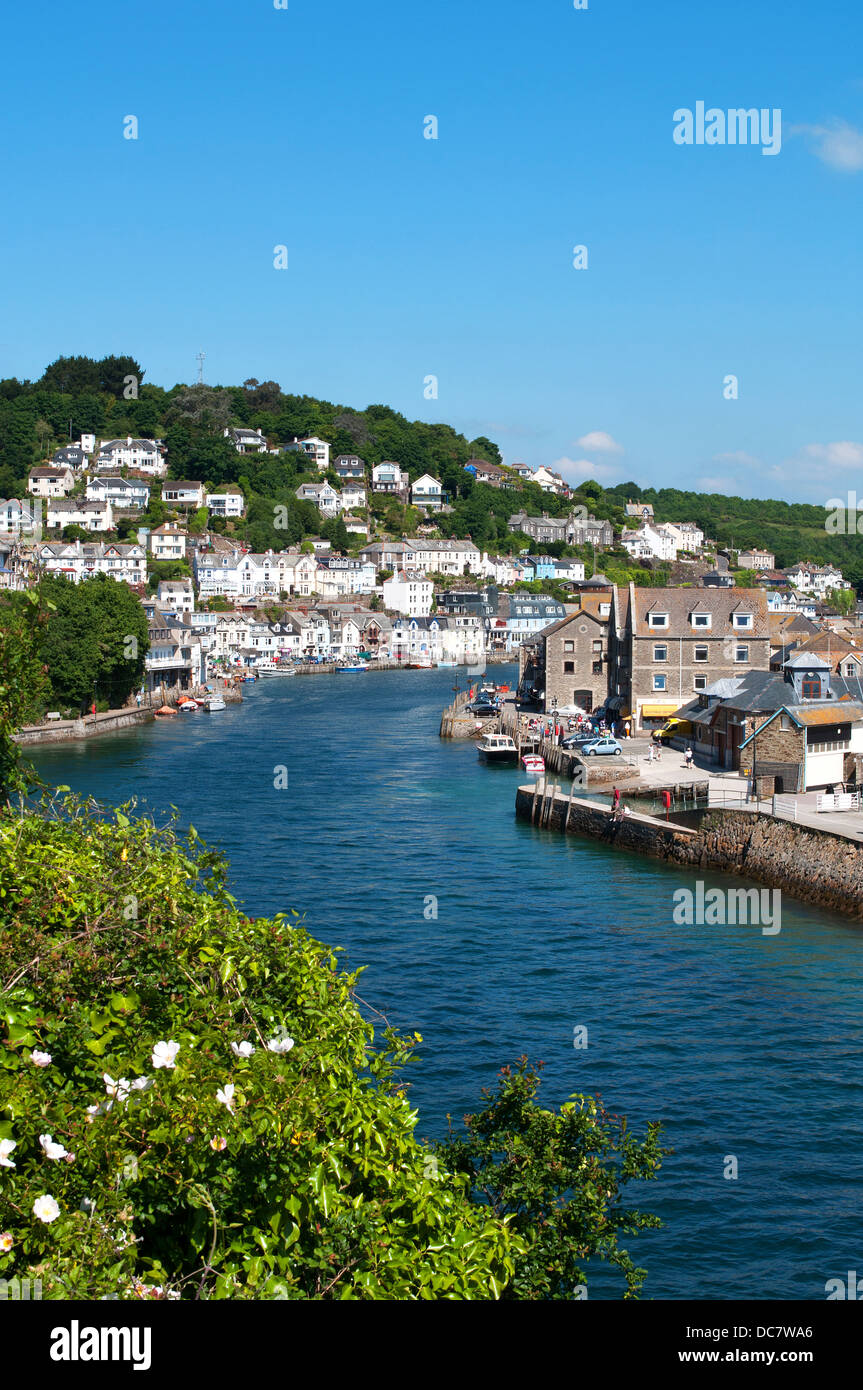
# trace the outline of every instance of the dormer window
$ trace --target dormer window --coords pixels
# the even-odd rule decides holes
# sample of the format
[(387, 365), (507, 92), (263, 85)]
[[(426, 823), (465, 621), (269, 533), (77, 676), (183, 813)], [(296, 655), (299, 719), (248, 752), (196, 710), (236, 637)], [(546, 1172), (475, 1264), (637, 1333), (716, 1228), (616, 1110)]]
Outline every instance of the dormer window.
[(821, 699), (821, 681), (819, 677), (812, 675), (808, 675), (803, 679), (801, 687), (803, 699)]
[(751, 629), (752, 625), (752, 615), (747, 613), (735, 613), (733, 616), (733, 627), (740, 629)]
[(651, 612), (648, 616), (648, 623), (651, 628), (657, 629), (666, 629), (668, 626), (668, 613)]
[(709, 613), (696, 612), (691, 615), (692, 627), (700, 629), (710, 629), (712, 619)]

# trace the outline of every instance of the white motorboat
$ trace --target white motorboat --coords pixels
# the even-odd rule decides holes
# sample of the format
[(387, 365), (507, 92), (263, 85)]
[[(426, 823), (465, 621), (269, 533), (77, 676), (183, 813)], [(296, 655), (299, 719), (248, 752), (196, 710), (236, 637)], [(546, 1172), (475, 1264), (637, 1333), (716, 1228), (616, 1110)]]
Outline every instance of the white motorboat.
[(526, 772), (532, 775), (538, 775), (545, 772), (545, 764), (544, 760), (541, 756), (533, 754), (525, 754), (522, 758), (522, 763)]
[(214, 712), (226, 709), (226, 701), (219, 695), (214, 695), (204, 702), (204, 709), (208, 712)]
[(261, 676), (289, 676), (295, 674), (294, 668), (290, 665), (273, 660), (274, 659), (266, 658), (255, 664), (253, 669)]
[(477, 751), (480, 758), (488, 762), (512, 762), (517, 761), (518, 751), (516, 744), (511, 737), (505, 734), (489, 732), (484, 734), (477, 742)]

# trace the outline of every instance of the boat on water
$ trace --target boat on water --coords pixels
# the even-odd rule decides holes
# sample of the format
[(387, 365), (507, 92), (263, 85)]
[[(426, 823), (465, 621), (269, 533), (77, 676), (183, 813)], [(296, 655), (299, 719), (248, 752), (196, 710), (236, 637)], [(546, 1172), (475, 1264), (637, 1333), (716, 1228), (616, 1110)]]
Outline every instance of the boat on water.
[(226, 709), (226, 701), (219, 695), (214, 695), (204, 702), (203, 706), (206, 712), (214, 712)]
[(484, 734), (477, 742), (477, 752), (481, 760), (489, 762), (517, 762), (518, 750), (512, 738), (508, 735), (500, 733), (489, 732)]
[(545, 763), (542, 756), (534, 754), (525, 754), (522, 758), (522, 763), (524, 768), (527, 773), (534, 775), (540, 774), (545, 772)]
[(341, 674), (355, 674), (364, 672), (368, 669), (366, 663), (362, 662), (358, 663), (349, 663), (345, 662), (336, 666), (336, 673)]
[(457, 669), (458, 663), (454, 661), (438, 661), (437, 664), (438, 669)]
[(193, 699), (180, 697), (177, 703), (178, 710), (184, 713), (197, 711), (200, 707), (199, 702)]
[(255, 669), (260, 676), (290, 676), (295, 674), (294, 668), (290, 665), (267, 658), (257, 663)]

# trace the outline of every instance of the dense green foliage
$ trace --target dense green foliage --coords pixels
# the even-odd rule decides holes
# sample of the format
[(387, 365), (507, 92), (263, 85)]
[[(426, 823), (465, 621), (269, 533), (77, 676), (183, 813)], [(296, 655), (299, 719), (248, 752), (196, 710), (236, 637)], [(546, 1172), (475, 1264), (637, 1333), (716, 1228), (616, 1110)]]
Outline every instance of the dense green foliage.
[[(56, 575), (42, 578), (37, 591), (47, 612), (47, 620), (39, 625), (37, 652), (48, 673), (50, 690), (48, 698), (54, 705), (80, 712), (95, 700), (115, 709), (123, 705), (131, 692), (140, 685), (148, 643), (147, 620), (140, 602), (128, 586), (102, 573), (76, 585)], [(12, 595), (12, 604), (24, 602), (26, 595)]]
[(625, 1117), (609, 1116), (595, 1098), (574, 1095), (557, 1113), (536, 1105), (540, 1074), (523, 1059), (516, 1069), (505, 1068), (483, 1111), (465, 1117), (465, 1132), (438, 1146), (441, 1157), (454, 1171), (470, 1176), (471, 1189), (499, 1217), (507, 1219), (525, 1244), (503, 1297), (521, 1300), (568, 1300), (587, 1291), (586, 1261), (598, 1255), (622, 1271), (626, 1282), (626, 1298), (637, 1297), (646, 1274), (618, 1244), (618, 1237), (661, 1225), (658, 1218), (629, 1209), (620, 1201), (625, 1182), (654, 1179), (665, 1151), (660, 1147), (658, 1123), (649, 1124), (644, 1142), (629, 1134)]
[[(570, 499), (556, 497), (512, 474), (510, 489), (477, 484), (463, 466), (471, 456), (501, 463), (499, 447), (483, 435), (471, 441), (447, 425), (412, 421), (383, 404), (359, 410), (282, 390), (277, 382), (249, 379), (237, 387), (175, 385), (169, 389), (143, 383), (144, 371), (131, 356), (95, 360), (83, 357), (59, 358), (38, 381), (0, 380), (0, 496), (23, 496), (29, 467), (69, 439), (88, 429), (103, 437), (147, 436), (164, 438), (171, 478), (193, 477), (211, 487), (239, 484), (247, 501), (247, 518), (229, 526), (228, 531), (257, 551), (283, 548), (325, 528), (317, 508), (294, 495), (301, 482), (319, 479), (302, 453), (239, 454), (223, 431), (232, 425), (260, 429), (274, 449), (290, 444), (295, 438), (314, 434), (330, 442), (332, 455), (357, 452), (370, 467), (388, 458), (402, 464), (413, 482), (424, 471), (439, 477), (454, 509), (438, 518), (442, 535), (471, 539), (481, 548), (511, 553), (524, 547), (526, 538), (508, 533), (508, 515), (523, 508), (530, 514), (564, 515), (576, 504), (622, 528), (626, 500), (650, 501), (658, 521), (693, 520), (723, 548), (769, 547), (781, 568), (802, 559), (838, 565), (853, 584), (863, 586), (863, 538), (852, 519), (847, 529), (825, 528), (829, 515), (823, 507), (677, 490), (644, 488), (632, 480), (607, 489), (593, 479), (581, 482)], [(390, 534), (413, 534), (419, 515), (392, 499), (371, 497), (369, 508)], [(617, 582), (664, 583), (667, 571), (661, 566), (640, 569), (622, 553), (600, 567)], [(155, 491), (143, 523), (158, 526), (165, 518), (165, 508)], [(124, 383), (132, 375), (138, 395), (129, 397)], [(340, 534), (338, 544), (344, 550), (348, 539)], [(589, 564), (592, 556), (575, 552)]]
[[(615, 1229), (639, 1229), (653, 1220), (635, 1216), (625, 1228), (614, 1208), (618, 1181), (604, 1160), (616, 1149), (623, 1154), (619, 1180), (652, 1175), (657, 1159), (654, 1137), (623, 1149), (594, 1104), (578, 1099), (557, 1118), (522, 1093), (510, 1124), (531, 1194), (527, 1221), (512, 1187), (490, 1206), (467, 1171), (468, 1149), (434, 1153), (415, 1139), (416, 1116), (399, 1075), (420, 1039), (375, 1032), (358, 1007), (355, 976), (339, 972), (334, 953), (310, 937), (295, 912), (250, 921), (226, 890), (223, 865), (190, 834), (187, 839), (120, 811), (105, 816), (68, 798), (62, 804), (0, 817), (0, 904), (9, 928), (0, 935), (0, 1208), (0, 1277), (40, 1277), (46, 1298), (142, 1297), (318, 1299), (474, 1299), (559, 1297), (591, 1255), (610, 1260), (626, 1272), (628, 1293), (635, 1289), (628, 1259), (616, 1250)], [(572, 1205), (559, 1180), (582, 1185)], [(542, 1268), (560, 1259), (559, 1278)]]
[(2, 593), (0, 597), (0, 806), (4, 806), (13, 790), (26, 790), (27, 778), (22, 769), (19, 748), (11, 737), (21, 726), (37, 716), (50, 689), (47, 671), (39, 651), (39, 639), (51, 613), (35, 593), (16, 594)]

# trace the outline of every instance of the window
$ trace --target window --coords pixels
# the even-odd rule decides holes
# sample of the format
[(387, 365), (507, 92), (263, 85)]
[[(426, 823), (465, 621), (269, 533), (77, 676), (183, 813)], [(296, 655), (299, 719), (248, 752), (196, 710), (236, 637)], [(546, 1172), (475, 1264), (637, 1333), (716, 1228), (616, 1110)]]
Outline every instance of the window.
[(603, 669), (602, 664), (602, 659), (593, 661), (592, 666), (592, 670), (593, 674), (601, 674)]
[(819, 699), (821, 696), (821, 680), (817, 677), (810, 677), (802, 681), (802, 695), (803, 699)]
[(745, 613), (735, 613), (733, 616), (733, 627), (740, 629), (751, 629), (752, 625), (752, 615)]
[(653, 691), (665, 691), (667, 678), (664, 674), (655, 674), (653, 677)]
[(667, 646), (664, 644), (655, 644), (653, 650), (653, 660), (656, 662), (663, 662), (667, 660)]
[(592, 649), (594, 653), (602, 653), (602, 640), (594, 640), (592, 643)]
[(709, 658), (709, 648), (705, 645), (696, 645), (694, 649), (694, 660), (698, 663), (706, 663)]
[(706, 689), (707, 683), (707, 677), (703, 675), (693, 677), (693, 688), (697, 691), (702, 691)]
[(748, 645), (739, 645), (735, 647), (735, 662), (740, 663), (748, 663), (749, 659), (749, 649)]
[(668, 624), (668, 613), (650, 613), (648, 619), (649, 628), (667, 628)]
[(692, 613), (692, 625), (696, 628), (709, 629), (711, 626), (711, 615), (707, 613)]
[(564, 652), (574, 652), (574, 641), (570, 640), (566, 640), (564, 643)]
[(569, 673), (574, 673), (575, 665), (573, 661), (564, 661), (563, 668), (564, 674)]

